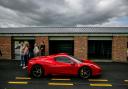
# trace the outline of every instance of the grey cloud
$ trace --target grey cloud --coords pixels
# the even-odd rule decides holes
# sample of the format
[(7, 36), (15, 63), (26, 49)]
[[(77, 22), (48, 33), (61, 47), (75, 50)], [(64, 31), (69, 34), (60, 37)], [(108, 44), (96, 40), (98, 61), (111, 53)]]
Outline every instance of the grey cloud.
[[(27, 25), (46, 26), (48, 25), (55, 26), (59, 25), (64, 26), (74, 26), (78, 24), (87, 25), (93, 25), (106, 23), (110, 21), (111, 19), (120, 17), (124, 16), (128, 16), (128, 1), (126, 0), (86, 0), (0, 0), (0, 6), (6, 8), (7, 8), (15, 12), (18, 16), (14, 21), (17, 23), (19, 22), (21, 24)], [(0, 18), (1, 20), (1, 15)]]
[(40, 7), (34, 2), (37, 0), (33, 1), (35, 0), (31, 1), (33, 0), (0, 0), (0, 5), (4, 7), (9, 8), (13, 10), (24, 12), (29, 12), (33, 11), (38, 8)]

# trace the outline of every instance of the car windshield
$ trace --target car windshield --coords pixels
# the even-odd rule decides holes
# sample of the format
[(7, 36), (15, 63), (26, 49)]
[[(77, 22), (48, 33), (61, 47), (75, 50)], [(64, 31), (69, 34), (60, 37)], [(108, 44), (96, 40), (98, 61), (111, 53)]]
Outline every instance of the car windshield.
[(82, 60), (76, 57), (70, 55), (71, 59), (72, 59), (78, 63), (84, 62)]

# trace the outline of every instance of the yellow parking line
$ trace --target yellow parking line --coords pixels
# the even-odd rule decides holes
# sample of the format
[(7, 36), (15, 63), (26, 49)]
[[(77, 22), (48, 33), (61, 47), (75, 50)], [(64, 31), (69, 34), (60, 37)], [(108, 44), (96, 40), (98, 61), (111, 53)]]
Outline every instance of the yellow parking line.
[(24, 82), (16, 81), (18, 82), (14, 81), (10, 81), (7, 83), (12, 84), (28, 84), (28, 82)]
[(111, 84), (90, 84), (90, 86), (103, 87), (111, 87), (113, 85)]
[(30, 80), (32, 78), (28, 77), (16, 77), (16, 79), (25, 80)]
[(59, 78), (61, 79), (57, 78), (53, 78), (50, 80), (63, 80), (68, 81), (72, 79), (67, 79)]
[(105, 79), (87, 79), (91, 82), (107, 82), (109, 80)]
[(124, 82), (128, 82), (128, 80), (124, 80)]
[(57, 83), (51, 82), (53, 83), (48, 83), (48, 85), (55, 86), (73, 86), (75, 84), (71, 83), (59, 83), (55, 82)]

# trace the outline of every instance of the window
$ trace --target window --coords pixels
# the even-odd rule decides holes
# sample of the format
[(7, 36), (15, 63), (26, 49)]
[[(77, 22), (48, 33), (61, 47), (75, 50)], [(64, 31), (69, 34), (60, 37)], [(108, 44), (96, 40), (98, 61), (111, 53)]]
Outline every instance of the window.
[(55, 61), (59, 62), (70, 63), (71, 63), (71, 60), (69, 58), (62, 56), (58, 57), (57, 58), (56, 56)]

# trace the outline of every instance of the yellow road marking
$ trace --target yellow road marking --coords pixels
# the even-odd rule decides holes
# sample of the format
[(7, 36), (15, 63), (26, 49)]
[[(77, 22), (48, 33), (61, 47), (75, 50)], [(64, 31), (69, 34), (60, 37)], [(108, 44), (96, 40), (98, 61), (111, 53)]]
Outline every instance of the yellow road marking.
[(91, 82), (107, 82), (109, 80), (103, 79), (87, 79)]
[(7, 82), (10, 84), (28, 84), (28, 82), (23, 82), (17, 81), (19, 82), (12, 81)]
[(30, 80), (32, 78), (26, 77), (16, 77), (16, 79), (25, 80)]
[(67, 81), (72, 79), (67, 79), (59, 78), (61, 79), (57, 78), (53, 78), (50, 80), (66, 80)]
[(101, 87), (111, 87), (113, 85), (111, 84), (90, 84), (90, 86), (94, 86)]
[(128, 80), (123, 80), (126, 82), (128, 82)]
[(73, 86), (75, 84), (71, 83), (48, 83), (48, 85), (55, 86)]

